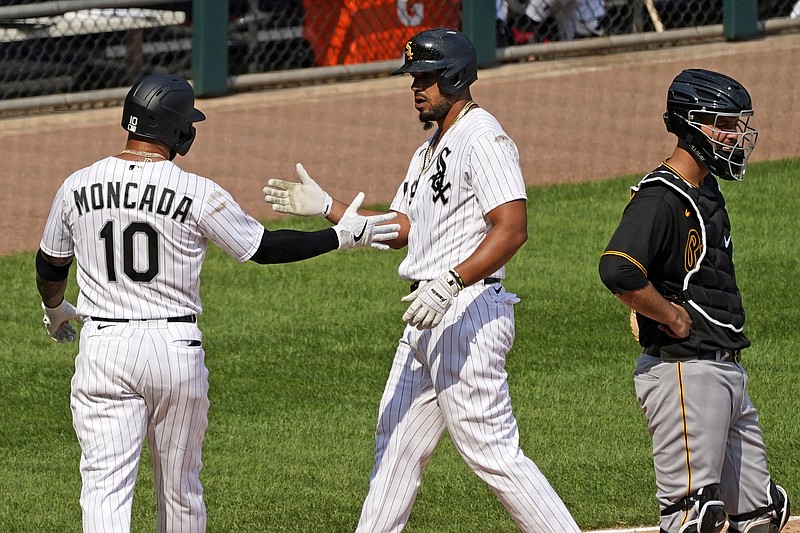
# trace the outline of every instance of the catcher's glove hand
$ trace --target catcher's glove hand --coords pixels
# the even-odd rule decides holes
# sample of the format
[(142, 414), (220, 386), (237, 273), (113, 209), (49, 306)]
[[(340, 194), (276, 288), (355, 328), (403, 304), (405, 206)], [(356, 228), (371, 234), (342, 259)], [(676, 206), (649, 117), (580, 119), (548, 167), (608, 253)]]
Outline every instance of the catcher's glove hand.
[(72, 342), (77, 338), (77, 332), (70, 322), (74, 320), (80, 323), (84, 322), (82, 318), (77, 312), (74, 306), (65, 300), (63, 300), (56, 308), (48, 308), (42, 303), (42, 308), (44, 313), (43, 322), (50, 338), (55, 342), (63, 343)]
[(638, 342), (639, 340), (639, 329), (636, 311), (632, 310), (631, 311), (629, 318), (631, 332), (634, 338)]

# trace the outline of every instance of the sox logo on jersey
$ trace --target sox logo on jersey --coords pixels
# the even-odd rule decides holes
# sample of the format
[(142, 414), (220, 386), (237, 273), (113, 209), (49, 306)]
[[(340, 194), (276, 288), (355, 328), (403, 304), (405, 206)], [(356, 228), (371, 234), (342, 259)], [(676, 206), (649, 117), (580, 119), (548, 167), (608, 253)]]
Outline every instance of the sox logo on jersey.
[(431, 183), (431, 187), (434, 193), (433, 198), (434, 202), (441, 200), (443, 204), (447, 204), (448, 200), (445, 196), (446, 191), (451, 188), (451, 183), (443, 184), (447, 170), (447, 166), (445, 161), (445, 157), (450, 155), (451, 151), (448, 147), (444, 147), (442, 151), (437, 158), (436, 161), (437, 170), (429, 179)]
[[(433, 198), (434, 202), (441, 200), (443, 204), (447, 204), (448, 198), (444, 195), (451, 186), (451, 182), (443, 185), (447, 170), (447, 164), (445, 158), (451, 154), (451, 149), (445, 146), (436, 159), (436, 172), (428, 178), (431, 183), (431, 188), (434, 193)], [(423, 168), (418, 178), (415, 180), (410, 189), (409, 202), (415, 197), (418, 184), (421, 177), (425, 169)], [(433, 138), (430, 142), (434, 142)]]

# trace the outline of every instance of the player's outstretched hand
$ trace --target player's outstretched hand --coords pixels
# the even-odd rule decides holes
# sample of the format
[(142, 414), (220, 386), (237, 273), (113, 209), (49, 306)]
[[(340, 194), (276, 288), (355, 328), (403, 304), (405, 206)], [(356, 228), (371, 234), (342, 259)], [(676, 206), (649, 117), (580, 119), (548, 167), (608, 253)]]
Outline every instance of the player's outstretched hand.
[(77, 338), (77, 332), (70, 322), (74, 320), (82, 324), (82, 318), (77, 312), (74, 306), (65, 300), (63, 300), (56, 308), (48, 308), (42, 302), (42, 307), (44, 314), (43, 322), (51, 340), (61, 343), (72, 342)]
[(377, 215), (367, 216), (359, 215), (358, 211), (364, 199), (364, 193), (360, 192), (346, 210), (337, 225), (333, 226), (339, 239), (339, 249), (363, 247), (371, 247), (377, 249), (384, 250), (390, 247), (383, 242), (395, 239), (399, 236), (400, 224), (383, 224), (396, 218), (397, 214), (393, 212)]
[(263, 188), (265, 202), (271, 204), (274, 211), (304, 216), (327, 216), (330, 212), (333, 202), (332, 198), (309, 176), (302, 164), (297, 163), (296, 171), (301, 183), (290, 182), (277, 179), (270, 179), (267, 186)]
[(460, 290), (460, 287), (454, 275), (449, 272), (445, 272), (440, 277), (421, 286), (400, 300), (406, 302), (412, 302), (403, 316), (404, 321), (420, 330), (435, 328), (440, 322)]

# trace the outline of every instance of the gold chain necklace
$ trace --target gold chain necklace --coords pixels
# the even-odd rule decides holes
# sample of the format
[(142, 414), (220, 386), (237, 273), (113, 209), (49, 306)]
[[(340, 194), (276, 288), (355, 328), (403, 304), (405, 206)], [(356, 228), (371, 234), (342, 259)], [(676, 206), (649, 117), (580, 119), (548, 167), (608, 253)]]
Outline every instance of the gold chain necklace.
[(135, 155), (147, 158), (146, 161), (151, 158), (156, 157), (161, 158), (166, 160), (167, 159), (163, 154), (154, 152), (149, 152), (130, 149), (126, 149), (120, 152), (122, 154), (128, 154)]
[[(431, 139), (425, 153), (422, 169), (423, 170), (429, 166), (434, 147), (438, 139), (439, 139), (441, 130), (438, 130)], [(448, 129), (452, 128), (467, 112), (478, 105), (474, 101), (470, 100), (464, 106), (458, 114), (453, 122)]]

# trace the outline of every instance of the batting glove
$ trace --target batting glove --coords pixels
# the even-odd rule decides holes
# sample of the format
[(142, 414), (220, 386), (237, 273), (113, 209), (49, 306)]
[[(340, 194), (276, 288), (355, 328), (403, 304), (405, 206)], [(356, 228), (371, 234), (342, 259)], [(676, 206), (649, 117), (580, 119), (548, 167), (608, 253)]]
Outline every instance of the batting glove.
[(304, 216), (327, 216), (330, 212), (333, 202), (332, 198), (309, 176), (302, 164), (297, 163), (296, 172), (302, 183), (297, 183), (276, 179), (269, 179), (267, 187), (263, 188), (265, 202), (271, 204), (274, 211)]
[(44, 314), (43, 321), (49, 336), (53, 341), (61, 343), (72, 342), (77, 338), (77, 332), (70, 322), (72, 319), (82, 324), (82, 318), (77, 312), (74, 306), (65, 300), (63, 300), (56, 308), (48, 308), (42, 302), (42, 307)]
[(438, 325), (458, 294), (462, 287), (455, 271), (444, 272), (440, 277), (421, 286), (416, 290), (400, 300), (405, 302), (413, 301), (403, 316), (404, 321), (420, 330), (434, 328)]
[(337, 225), (333, 226), (339, 240), (339, 249), (367, 247), (384, 250), (390, 247), (382, 242), (398, 238), (400, 228), (400, 224), (382, 224), (396, 218), (397, 213), (393, 212), (379, 215), (367, 216), (358, 215), (358, 211), (364, 199), (364, 193), (360, 192), (346, 210)]

